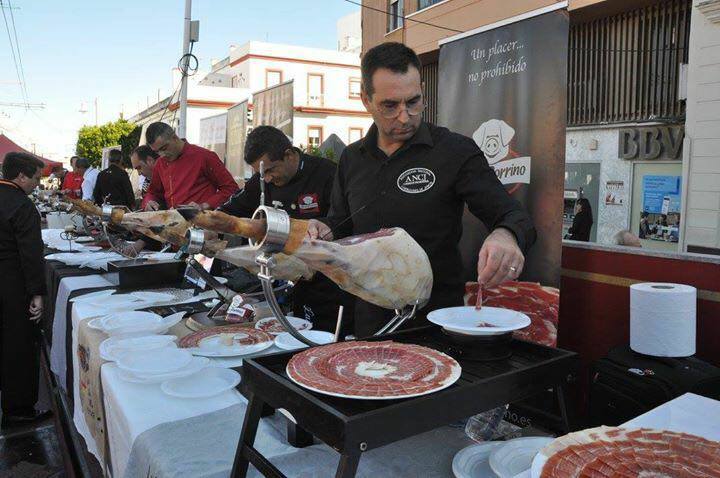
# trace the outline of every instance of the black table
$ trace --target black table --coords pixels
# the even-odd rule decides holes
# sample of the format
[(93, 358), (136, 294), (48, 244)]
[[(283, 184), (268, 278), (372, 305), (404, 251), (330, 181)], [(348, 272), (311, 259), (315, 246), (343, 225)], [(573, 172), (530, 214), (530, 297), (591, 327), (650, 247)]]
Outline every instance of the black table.
[(341, 453), (336, 477), (354, 477), (363, 452), (458, 421), (478, 413), (524, 399), (552, 388), (556, 394), (565, 431), (571, 431), (563, 388), (576, 371), (578, 358), (573, 352), (518, 340), (509, 340), (510, 357), (492, 361), (463, 360), (456, 344), (451, 344), (439, 327), (431, 326), (373, 338), (369, 340), (390, 340), (427, 346), (455, 357), (463, 368), (461, 378), (451, 387), (425, 396), (399, 400), (358, 400), (333, 397), (308, 391), (290, 381), (285, 372), (286, 365), (295, 352), (286, 352), (245, 360), (242, 369), (243, 378), (239, 388), (249, 401), (236, 454), (232, 477), (245, 477), (251, 462), (264, 476), (279, 477), (285, 476), (253, 447), (258, 426), (263, 410), (268, 407), (285, 409), (296, 419), (297, 425)]

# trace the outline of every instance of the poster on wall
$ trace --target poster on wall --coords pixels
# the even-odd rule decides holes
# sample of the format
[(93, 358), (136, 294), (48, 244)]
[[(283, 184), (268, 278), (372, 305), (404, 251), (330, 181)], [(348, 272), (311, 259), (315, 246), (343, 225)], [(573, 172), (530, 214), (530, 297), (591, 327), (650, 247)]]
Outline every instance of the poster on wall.
[[(549, 286), (559, 287), (563, 212), (568, 37), (568, 16), (566, 10), (557, 10), (445, 43), (441, 46), (439, 62), (439, 124), (474, 139), (507, 191), (523, 205), (531, 215), (537, 231), (537, 240), (526, 256), (525, 268), (521, 280), (536, 281)], [(473, 280), (476, 275), (477, 254), (487, 233), (486, 227), (466, 210), (463, 220), (464, 234), (460, 243), (467, 280)]]
[(625, 181), (606, 180), (605, 195), (605, 205), (614, 206), (623, 206), (626, 202), (626, 196)]
[(245, 167), (244, 156), (244, 150), (245, 140), (247, 133), (248, 122), (247, 118), (248, 114), (248, 101), (246, 100), (235, 105), (228, 109), (226, 120), (226, 142), (225, 163), (227, 168), (236, 180), (249, 178), (252, 172), (251, 168)]
[(200, 119), (199, 145), (216, 153), (223, 162), (225, 158), (226, 130), (227, 114), (224, 113)]
[(293, 106), (293, 80), (253, 93), (253, 127), (261, 125), (269, 125), (277, 128), (284, 132), (292, 141), (293, 133), (293, 115), (294, 111)]
[(681, 188), (682, 180), (681, 176), (671, 175), (645, 175), (642, 179), (642, 199), (643, 203), (638, 234), (640, 239), (670, 242), (679, 242), (679, 229), (681, 210)]

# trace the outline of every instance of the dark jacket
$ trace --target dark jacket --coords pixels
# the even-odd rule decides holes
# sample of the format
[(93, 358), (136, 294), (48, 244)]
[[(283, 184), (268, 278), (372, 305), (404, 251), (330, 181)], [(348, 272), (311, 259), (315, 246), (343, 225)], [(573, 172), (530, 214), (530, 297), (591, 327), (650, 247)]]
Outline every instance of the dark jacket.
[(110, 164), (110, 166), (98, 174), (97, 181), (93, 193), (93, 197), (96, 204), (103, 205), (107, 196), (107, 203), (113, 205), (124, 205), (133, 210), (135, 203), (135, 198), (132, 186), (128, 175), (125, 170), (115, 164)]
[(43, 243), (41, 233), (41, 222), (40, 215), (32, 202), (21, 188), (10, 181), (0, 180), (0, 234), (0, 263), (5, 267), (20, 268), (24, 281), (26, 296), (45, 295), (46, 289), (44, 274)]
[(582, 210), (574, 217), (572, 226), (568, 229), (569, 239), (579, 241), (589, 242), (590, 238), (590, 234), (593, 222), (592, 214), (584, 210)]

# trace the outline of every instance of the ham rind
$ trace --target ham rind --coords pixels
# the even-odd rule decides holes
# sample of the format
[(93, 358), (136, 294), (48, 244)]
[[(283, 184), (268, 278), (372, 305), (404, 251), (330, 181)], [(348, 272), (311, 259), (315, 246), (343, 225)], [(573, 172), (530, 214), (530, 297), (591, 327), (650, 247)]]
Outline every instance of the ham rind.
[(569, 434), (557, 439), (539, 452), (547, 458), (539, 478), (600, 477), (621, 477), (662, 478), (699, 477), (720, 478), (720, 443), (689, 434), (648, 429), (633, 429), (601, 427)]
[[(543, 286), (539, 283), (511, 281), (489, 289), (483, 289), (482, 305), (510, 309), (525, 313), (531, 320), (531, 325), (521, 330), (514, 332), (515, 337), (554, 347), (557, 342), (557, 331), (559, 304), (559, 290)], [(477, 283), (467, 283), (465, 290), (465, 304), (469, 306), (475, 305), (479, 297), (479, 287)]]
[[(315, 274), (306, 264), (297, 258), (281, 253), (277, 253), (273, 255), (275, 263), (272, 272), (274, 278), (295, 281), (301, 278), (310, 279)], [(248, 246), (227, 248), (218, 252), (213, 256), (239, 267), (242, 267), (255, 274), (260, 271), (259, 265), (255, 262), (259, 253), (258, 248)]]
[(312, 348), (294, 355), (287, 365), (286, 372), (291, 379), (303, 386), (319, 392), (356, 398), (399, 398), (427, 393), (446, 387), (459, 378), (460, 367), (453, 359), (444, 354), (425, 347), (391, 342), (371, 342), (353, 341), (326, 345)]
[(178, 342), (179, 348), (191, 348), (198, 347), (201, 341), (206, 338), (220, 334), (239, 333), (247, 334), (248, 337), (238, 341), (241, 345), (251, 345), (275, 340), (271, 336), (263, 331), (244, 325), (230, 325), (226, 326), (213, 327), (192, 333), (182, 338)]

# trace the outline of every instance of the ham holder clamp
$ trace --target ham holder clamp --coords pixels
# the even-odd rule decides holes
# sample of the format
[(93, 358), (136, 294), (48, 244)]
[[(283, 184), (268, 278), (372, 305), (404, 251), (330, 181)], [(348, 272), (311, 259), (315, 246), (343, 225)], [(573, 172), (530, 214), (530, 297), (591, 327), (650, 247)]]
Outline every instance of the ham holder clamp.
[[(455, 359), (461, 367), (461, 376), (453, 385), (439, 391), (413, 398), (389, 400), (371, 400), (340, 398), (311, 391), (294, 383), (286, 373), (288, 362), (298, 351), (276, 354), (245, 360), (242, 367), (242, 380), (238, 389), (249, 400), (231, 474), (233, 478), (245, 477), (250, 463), (266, 477), (280, 478), (286, 476), (253, 446), (264, 409), (284, 409), (294, 418), (306, 444), (312, 444), (308, 433), (342, 454), (335, 477), (354, 477), (362, 454), (367, 451), (456, 422), (469, 416), (507, 404), (517, 402), (554, 388), (559, 409), (558, 420), (566, 431), (570, 429), (563, 389), (577, 371), (577, 353), (512, 338), (508, 345), (512, 352), (508, 358), (489, 361), (473, 360), (458, 352), (459, 344), (453, 342), (436, 326), (427, 326), (366, 339), (372, 341), (388, 341), (419, 345), (445, 353)], [(288, 441), (294, 439), (288, 427)]]

